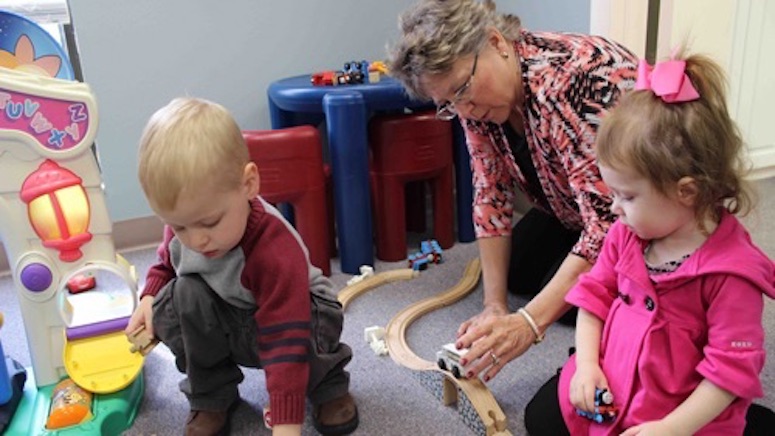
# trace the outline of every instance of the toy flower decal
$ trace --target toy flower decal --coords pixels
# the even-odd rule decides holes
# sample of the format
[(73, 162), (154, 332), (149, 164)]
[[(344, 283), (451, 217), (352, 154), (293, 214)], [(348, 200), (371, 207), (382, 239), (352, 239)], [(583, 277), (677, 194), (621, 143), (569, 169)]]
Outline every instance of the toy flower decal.
[(61, 65), (62, 59), (56, 55), (46, 55), (35, 59), (35, 52), (31, 41), (27, 35), (21, 35), (18, 40), (15, 47), (15, 54), (2, 49), (0, 49), (0, 66), (25, 72), (40, 75), (52, 77), (56, 77)]

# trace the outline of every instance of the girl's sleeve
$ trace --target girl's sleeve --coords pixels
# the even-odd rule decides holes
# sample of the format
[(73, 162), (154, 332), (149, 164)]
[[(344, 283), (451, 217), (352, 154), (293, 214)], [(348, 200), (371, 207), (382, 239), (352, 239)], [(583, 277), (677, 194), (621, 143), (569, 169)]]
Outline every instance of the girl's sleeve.
[(568, 303), (587, 310), (602, 320), (606, 320), (610, 307), (618, 296), (618, 285), (615, 267), (626, 233), (626, 227), (619, 223), (615, 223), (612, 227), (606, 238), (599, 256), (592, 269), (587, 273), (581, 275), (576, 285), (570, 290), (565, 299)]
[(765, 363), (764, 332), (762, 321), (764, 304), (762, 291), (746, 279), (731, 275), (720, 280), (706, 296), (705, 300), (709, 302), (707, 311), (708, 329), (708, 342), (703, 351), (704, 358), (697, 367), (697, 371), (705, 378), (717, 386), (741, 398), (752, 399), (763, 395), (761, 383), (759, 376)]

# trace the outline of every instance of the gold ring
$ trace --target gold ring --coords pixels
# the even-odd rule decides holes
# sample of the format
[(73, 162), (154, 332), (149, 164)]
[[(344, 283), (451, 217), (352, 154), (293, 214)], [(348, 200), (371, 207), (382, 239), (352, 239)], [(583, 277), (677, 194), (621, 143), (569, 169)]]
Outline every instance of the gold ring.
[(500, 362), (500, 360), (491, 349), (490, 351), (490, 355), (492, 362), (492, 366), (498, 366)]

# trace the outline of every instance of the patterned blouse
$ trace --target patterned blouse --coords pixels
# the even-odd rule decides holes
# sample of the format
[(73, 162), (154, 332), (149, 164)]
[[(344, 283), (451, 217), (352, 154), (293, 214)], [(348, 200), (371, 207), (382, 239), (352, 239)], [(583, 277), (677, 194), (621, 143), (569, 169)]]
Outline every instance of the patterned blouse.
[(525, 98), (522, 110), (525, 120), (525, 137), (545, 201), (531, 194), (525, 177), (518, 167), (502, 127), (498, 124), (472, 120), (462, 120), (470, 153), (474, 188), (473, 217), (477, 238), (511, 234), (514, 217), (513, 201), (516, 187), (520, 188), (536, 207), (546, 209), (547, 201), (550, 210), (545, 210), (559, 219), (566, 228), (580, 230), (580, 238), (571, 252), (595, 263), (607, 230), (615, 218), (609, 209), (611, 199), (597, 168), (594, 151), (594, 143), (601, 118), (615, 103), (622, 93), (632, 88), (636, 79), (637, 57), (624, 47), (601, 37), (574, 34), (529, 32), (523, 29), (521, 40), (514, 43), (521, 65)]

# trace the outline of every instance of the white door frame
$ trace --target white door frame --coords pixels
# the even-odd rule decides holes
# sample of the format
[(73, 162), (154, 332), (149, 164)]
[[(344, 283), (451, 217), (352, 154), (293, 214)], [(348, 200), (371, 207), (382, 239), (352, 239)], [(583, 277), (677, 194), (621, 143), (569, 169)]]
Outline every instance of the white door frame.
[[(690, 51), (709, 54), (727, 71), (729, 82), (729, 107), (746, 140), (748, 156), (753, 166), (751, 178), (775, 177), (775, 130), (771, 129), (775, 114), (771, 102), (775, 100), (775, 80), (769, 72), (775, 70), (775, 60), (768, 52), (775, 43), (775, 2), (764, 0), (661, 0), (657, 44), (657, 59), (668, 58), (675, 47), (687, 44)], [(644, 57), (645, 51), (648, 8), (648, 0), (591, 0), (590, 33), (609, 37), (625, 45), (640, 57)]]

